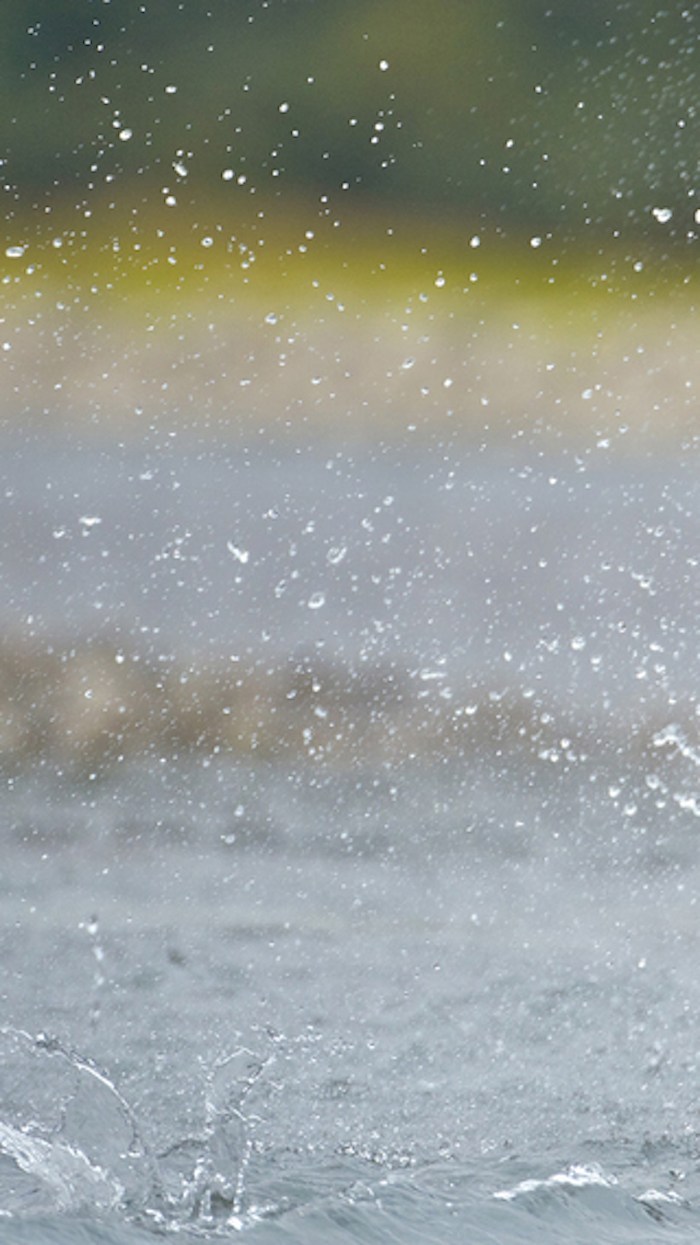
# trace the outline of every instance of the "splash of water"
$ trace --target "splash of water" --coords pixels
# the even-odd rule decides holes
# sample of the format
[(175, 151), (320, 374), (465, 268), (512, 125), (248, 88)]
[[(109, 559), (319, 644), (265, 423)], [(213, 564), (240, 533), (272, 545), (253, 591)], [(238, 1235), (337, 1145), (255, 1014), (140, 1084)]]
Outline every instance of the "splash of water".
[(105, 1212), (124, 1211), (129, 1217), (173, 1228), (181, 1224), (240, 1229), (255, 1212), (246, 1206), (246, 1175), (253, 1150), (253, 1117), (246, 1108), (246, 1100), (276, 1055), (272, 1047), (261, 1056), (241, 1045), (203, 1068), (205, 1084), (201, 1126), (157, 1153), (144, 1140), (138, 1114), (110, 1076), (93, 1059), (44, 1032), (34, 1035), (17, 1027), (0, 1027), (0, 1071), (4, 1088), (0, 1122), (0, 1215), (17, 1215), (77, 1212), (83, 1208)]

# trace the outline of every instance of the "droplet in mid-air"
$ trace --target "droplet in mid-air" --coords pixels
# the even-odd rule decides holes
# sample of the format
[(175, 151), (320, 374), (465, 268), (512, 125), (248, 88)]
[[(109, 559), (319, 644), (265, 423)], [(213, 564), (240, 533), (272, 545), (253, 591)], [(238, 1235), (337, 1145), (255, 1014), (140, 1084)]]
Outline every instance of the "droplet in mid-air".
[(248, 563), (250, 555), (249, 551), (236, 546), (232, 541), (227, 541), (227, 549), (235, 559), (235, 560), (244, 565)]

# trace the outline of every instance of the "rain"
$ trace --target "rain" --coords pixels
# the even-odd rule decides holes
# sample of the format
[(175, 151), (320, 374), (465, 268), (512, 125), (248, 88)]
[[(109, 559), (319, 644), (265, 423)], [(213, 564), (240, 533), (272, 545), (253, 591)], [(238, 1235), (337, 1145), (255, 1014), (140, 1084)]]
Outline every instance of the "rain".
[(644, 0), (568, 5), (281, 0), (5, 3), (0, 75), (3, 236), (0, 255), (0, 779), (3, 788), (0, 885), (0, 1238), (9, 1245), (145, 1245), (156, 1239), (350, 1245), (373, 1241), (695, 1242), (699, 1229), (697, 904), (700, 892), (699, 511), (695, 263), (700, 221), (695, 132), (697, 13)]

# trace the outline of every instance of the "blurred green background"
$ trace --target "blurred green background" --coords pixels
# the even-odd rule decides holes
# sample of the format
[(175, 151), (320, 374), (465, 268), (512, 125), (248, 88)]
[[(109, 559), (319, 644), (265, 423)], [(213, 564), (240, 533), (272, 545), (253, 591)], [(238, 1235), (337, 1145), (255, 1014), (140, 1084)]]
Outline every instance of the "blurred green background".
[(334, 194), (344, 186), (349, 195), (465, 215), (508, 230), (650, 229), (653, 206), (672, 208), (678, 219), (670, 233), (692, 227), (697, 165), (695, 62), (698, 24), (691, 5), (674, 4), (661, 8), (657, 1), (563, 0), (353, 0), (34, 0), (21, 4), (3, 0), (0, 81), (6, 203), (45, 205), (62, 198), (100, 196), (110, 187), (130, 183), (134, 197), (185, 184), (187, 201), (219, 193), (223, 174), (264, 196)]
[[(50, 490), (57, 449), (96, 470), (90, 453), (143, 452), (147, 482), (154, 463), (180, 487), (178, 462), (223, 449), (242, 470), (257, 458), (280, 462), (280, 491), (298, 449), (321, 448), (319, 462), (359, 445), (380, 461), (382, 450), (457, 462), (464, 444), (477, 465), (507, 452), (523, 474), (546, 464), (551, 486), (569, 449), (576, 469), (659, 453), (658, 462), (684, 461), (700, 434), (695, 272), (700, 214), (697, 175), (698, 8), (649, 0), (33, 0), (0, 0), (0, 152), (5, 234), (0, 254), (0, 448), (46, 449), (47, 502), (56, 506), (55, 535), (64, 540), (63, 489)], [(13, 702), (25, 678), (28, 734), (40, 693), (12, 652), (3, 677)], [(163, 714), (181, 722), (182, 738), (212, 736), (188, 707)], [(281, 722), (288, 686), (276, 696), (254, 683), (252, 722), (260, 695)], [(40, 682), (70, 697), (54, 667), (34, 663)], [(95, 699), (85, 738), (104, 725), (103, 702)], [(64, 711), (50, 707), (51, 735), (63, 733)], [(34, 522), (14, 520), (18, 551)], [(8, 510), (12, 514), (12, 453), (6, 453)], [(159, 704), (154, 688), (135, 686), (134, 697)], [(205, 686), (201, 700), (221, 708)], [(33, 495), (25, 513), (40, 513)]]
[(474, 432), (485, 409), (505, 426), (546, 404), (553, 423), (604, 431), (627, 403), (639, 429), (658, 428), (667, 404), (687, 424), (689, 373), (678, 369), (691, 356), (698, 215), (696, 67), (698, 20), (694, 7), (643, 0), (436, 0), (209, 0), (2, 0), (0, 59), (0, 171), (4, 185), (4, 409), (11, 419), (76, 417), (92, 423), (168, 402), (170, 410), (192, 404), (193, 375), (199, 383), (199, 416), (232, 428), (277, 412), (294, 424), (366, 427), (380, 414), (414, 422), (452, 419)]

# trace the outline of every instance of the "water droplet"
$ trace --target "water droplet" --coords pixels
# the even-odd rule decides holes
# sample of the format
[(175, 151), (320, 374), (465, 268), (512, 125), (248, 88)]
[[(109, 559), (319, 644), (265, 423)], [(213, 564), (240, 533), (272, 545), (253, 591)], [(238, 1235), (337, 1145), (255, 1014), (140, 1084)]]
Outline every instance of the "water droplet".
[(310, 596), (307, 602), (308, 609), (317, 610), (321, 608), (325, 605), (325, 595), (322, 591), (317, 591)]
[(7, 258), (15, 259), (22, 258), (25, 252), (26, 247), (22, 245), (11, 245), (5, 248), (5, 254)]

